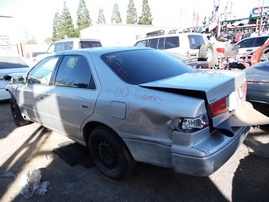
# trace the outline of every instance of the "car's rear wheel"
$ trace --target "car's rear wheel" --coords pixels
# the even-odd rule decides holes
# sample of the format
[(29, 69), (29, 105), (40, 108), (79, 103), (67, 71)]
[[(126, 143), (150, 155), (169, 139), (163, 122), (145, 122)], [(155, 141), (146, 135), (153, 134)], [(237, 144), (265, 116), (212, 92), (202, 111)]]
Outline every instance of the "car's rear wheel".
[(14, 121), (17, 126), (23, 126), (31, 123), (30, 121), (23, 119), (22, 115), (21, 114), (20, 110), (16, 102), (12, 99), (10, 99), (10, 105), (12, 116)]
[(216, 62), (216, 56), (213, 46), (210, 44), (204, 44), (200, 47), (199, 52), (199, 57), (202, 58), (207, 58), (207, 61), (211, 68), (215, 66)]
[(118, 180), (126, 176), (131, 173), (136, 163), (127, 148), (123, 142), (114, 132), (109, 129), (105, 127), (97, 127), (90, 135), (88, 144), (91, 155), (96, 165), (103, 174), (110, 178)]

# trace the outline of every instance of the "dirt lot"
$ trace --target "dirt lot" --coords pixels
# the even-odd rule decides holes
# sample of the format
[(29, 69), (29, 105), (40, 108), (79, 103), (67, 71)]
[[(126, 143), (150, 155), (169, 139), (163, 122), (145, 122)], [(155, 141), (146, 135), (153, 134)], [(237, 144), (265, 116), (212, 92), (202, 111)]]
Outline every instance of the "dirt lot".
[[(196, 177), (178, 174), (175, 174), (173, 170), (144, 164), (138, 164), (132, 174), (126, 178), (120, 181), (115, 181), (103, 176), (95, 166), (88, 169), (80, 165), (76, 165), (70, 166), (52, 151), (59, 144), (69, 140), (63, 136), (54, 132), (49, 131), (37, 124), (33, 124), (19, 128), (14, 125), (11, 115), (8, 102), (0, 102), (0, 172), (1, 177), (0, 192), (0, 201), (38, 201), (42, 202), (53, 201), (86, 201), (148, 201), (152, 202), (165, 201), (244, 201), (269, 201), (269, 143), (268, 128), (252, 128), (252, 129), (247, 139), (225, 165), (209, 177)], [(41, 181), (49, 181), (48, 190), (44, 196), (33, 196), (26, 200), (20, 193), (21, 188), (20, 183), (21, 177), (25, 175), (26, 171), (41, 168), (42, 176)], [(9, 178), (1, 176), (10, 172), (17, 176)]]

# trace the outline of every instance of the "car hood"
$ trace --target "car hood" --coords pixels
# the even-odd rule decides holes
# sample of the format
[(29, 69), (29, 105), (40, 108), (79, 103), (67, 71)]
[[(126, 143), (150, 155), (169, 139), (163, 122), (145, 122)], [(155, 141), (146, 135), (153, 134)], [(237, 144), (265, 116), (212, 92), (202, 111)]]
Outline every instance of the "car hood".
[(197, 97), (195, 92), (199, 93), (203, 92), (203, 97), (206, 97), (207, 101), (209, 104), (213, 103), (218, 100), (227, 96), (228, 96), (237, 89), (241, 87), (246, 81), (246, 77), (245, 72), (240, 70), (236, 71), (216, 70), (197, 70), (191, 73), (187, 73), (170, 78), (143, 84), (139, 85), (143, 87), (153, 88), (166, 91), (173, 90), (173, 92), (186, 93), (191, 96)]

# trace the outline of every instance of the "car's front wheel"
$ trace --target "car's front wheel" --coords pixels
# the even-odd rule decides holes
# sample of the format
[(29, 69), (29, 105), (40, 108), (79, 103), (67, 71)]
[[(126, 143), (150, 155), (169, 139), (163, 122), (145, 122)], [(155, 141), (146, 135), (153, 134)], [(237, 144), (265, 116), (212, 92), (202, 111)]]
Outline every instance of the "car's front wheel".
[(10, 101), (10, 105), (12, 116), (14, 121), (17, 126), (23, 126), (31, 123), (30, 121), (23, 119), (22, 114), (21, 116), (20, 110), (16, 102), (11, 98)]
[(128, 150), (123, 142), (114, 132), (109, 129), (105, 127), (97, 127), (90, 135), (88, 144), (91, 155), (96, 165), (103, 174), (110, 178), (118, 180), (130, 174), (135, 166), (135, 161)]

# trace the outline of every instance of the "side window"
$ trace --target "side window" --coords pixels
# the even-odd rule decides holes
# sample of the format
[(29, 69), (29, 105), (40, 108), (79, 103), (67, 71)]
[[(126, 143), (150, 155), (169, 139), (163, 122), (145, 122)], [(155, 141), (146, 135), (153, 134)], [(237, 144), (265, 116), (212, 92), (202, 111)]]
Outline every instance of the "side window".
[(199, 35), (188, 35), (190, 45), (190, 49), (200, 49), (200, 48), (204, 43), (205, 45), (205, 41), (203, 37)]
[(166, 37), (165, 45), (165, 49), (167, 49), (179, 47), (179, 38), (178, 36), (175, 36), (171, 37)]
[(55, 52), (59, 52), (64, 50), (64, 43), (63, 42), (59, 42), (55, 44)]
[(166, 38), (159, 38), (158, 48), (157, 46), (157, 48), (161, 50), (165, 49), (165, 40), (164, 39)]
[(258, 37), (255, 42), (255, 46), (254, 47), (262, 46), (268, 38), (266, 37)]
[(55, 85), (60, 86), (78, 88), (86, 88), (95, 89), (95, 85), (93, 81), (92, 75), (87, 60), (82, 56), (75, 55), (71, 56), (65, 56), (61, 63), (59, 70), (57, 73), (56, 78)]
[(242, 41), (238, 43), (239, 48), (247, 48), (255, 46), (254, 45), (254, 40), (256, 39), (252, 38), (251, 39), (247, 39)]
[(147, 40), (145, 40), (137, 42), (134, 46), (141, 47), (147, 47)]
[(156, 39), (149, 39), (149, 45), (148, 46), (152, 48), (157, 49), (158, 39), (159, 38), (154, 38)]
[(55, 68), (60, 56), (54, 56), (46, 58), (36, 65), (29, 73), (27, 77), (27, 83), (32, 84), (38, 84), (49, 85), (50, 83), (51, 76)]

